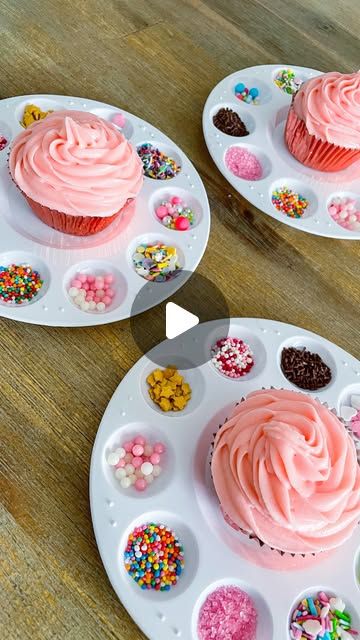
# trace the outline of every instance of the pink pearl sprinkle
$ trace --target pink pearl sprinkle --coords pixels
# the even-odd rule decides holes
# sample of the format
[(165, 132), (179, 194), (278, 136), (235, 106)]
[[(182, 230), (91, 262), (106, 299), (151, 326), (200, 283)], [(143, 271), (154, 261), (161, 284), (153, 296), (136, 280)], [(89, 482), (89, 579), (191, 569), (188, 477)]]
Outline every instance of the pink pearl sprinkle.
[(101, 301), (99, 297), (97, 296), (96, 295), (93, 299), (95, 303), (97, 303)]
[(88, 282), (84, 282), (83, 284), (82, 282), (82, 288), (86, 290), (84, 291), (88, 291), (89, 290), (89, 286)]
[(103, 289), (99, 289), (97, 290), (96, 290), (95, 294), (97, 297), (101, 299), (102, 298), (105, 296), (105, 293)]
[(85, 274), (80, 274), (82, 273), (78, 274), (77, 279), (80, 280), (81, 283), (83, 283), (87, 282), (87, 275)]
[(71, 282), (71, 287), (74, 287), (80, 289), (82, 285), (82, 282), (78, 279), (73, 279)]
[(236, 586), (223, 586), (210, 593), (206, 599), (200, 610), (198, 621), (198, 629), (199, 640), (228, 640), (231, 638), (242, 640), (255, 640), (256, 636), (257, 620), (257, 612), (254, 604), (249, 595)]
[(134, 456), (132, 460), (132, 463), (135, 468), (140, 468), (144, 461), (142, 457), (138, 456)]
[(126, 452), (128, 453), (132, 452), (132, 450), (134, 446), (134, 442), (132, 441), (127, 441), (122, 445)]
[(225, 162), (228, 169), (236, 176), (245, 179), (255, 181), (253, 180), (258, 180), (262, 177), (263, 173), (262, 167), (259, 161), (255, 155), (246, 149), (244, 148), (233, 146), (228, 149), (225, 155)]
[(113, 289), (109, 288), (106, 291), (107, 296), (111, 297), (110, 298), (114, 297), (115, 293), (115, 291)]
[(165, 446), (163, 443), (159, 442), (158, 442), (154, 444), (153, 450), (154, 452), (160, 454), (160, 455), (164, 453), (165, 451)]
[(170, 201), (172, 205), (177, 205), (182, 203), (182, 199), (181, 198), (177, 196), (172, 196), (174, 197), (171, 197)]
[(156, 214), (159, 219), (163, 219), (167, 214), (168, 216), (168, 211), (166, 207), (167, 206), (161, 205), (157, 207), (155, 211)]
[(112, 117), (111, 122), (120, 128), (123, 128), (125, 124), (126, 120), (124, 115), (121, 113), (117, 113)]
[(146, 441), (144, 437), (140, 435), (137, 435), (134, 440), (134, 444), (141, 445), (144, 447), (146, 443)]
[(134, 455), (135, 456), (142, 456), (144, 452), (144, 448), (143, 445), (139, 444), (135, 444), (132, 450), (132, 452)]
[(135, 489), (140, 492), (144, 491), (147, 488), (147, 484), (144, 478), (137, 478), (137, 479), (134, 486), (135, 486)]
[(114, 466), (117, 468), (121, 468), (125, 467), (125, 463), (126, 464), (125, 458), (121, 458), (123, 459), (120, 459), (118, 463), (116, 463), (118, 464)]
[(159, 453), (153, 453), (150, 457), (150, 462), (154, 465), (158, 465), (160, 463), (161, 457)]
[(106, 295), (102, 298), (102, 302), (107, 306), (109, 306), (112, 302), (112, 298)]
[(95, 276), (92, 275), (88, 275), (87, 278), (88, 283), (90, 284), (94, 282), (95, 280)]
[(104, 281), (106, 284), (110, 284), (113, 283), (114, 279), (114, 278), (113, 274), (109, 273), (104, 276)]
[(86, 303), (87, 302), (89, 302), (93, 301), (93, 296), (89, 295), (88, 294), (85, 298)]

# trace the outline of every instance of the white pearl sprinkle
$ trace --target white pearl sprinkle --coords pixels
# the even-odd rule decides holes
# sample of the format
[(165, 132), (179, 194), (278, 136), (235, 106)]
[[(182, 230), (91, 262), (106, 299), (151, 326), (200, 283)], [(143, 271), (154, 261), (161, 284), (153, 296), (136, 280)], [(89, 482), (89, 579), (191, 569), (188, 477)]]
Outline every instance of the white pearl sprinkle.
[(149, 474), (151, 475), (145, 476), (145, 480), (147, 484), (151, 484), (154, 480), (154, 478), (153, 474)]
[(121, 485), (124, 489), (128, 489), (131, 485), (131, 481), (129, 477), (123, 477), (120, 482)]
[(121, 481), (126, 475), (126, 473), (125, 469), (120, 467), (121, 468), (116, 469), (114, 474), (116, 478), (117, 479)]
[(96, 304), (92, 299), (89, 303), (89, 309), (90, 311), (94, 311), (96, 308)]
[(125, 470), (127, 475), (129, 476), (133, 474), (135, 470), (134, 466), (130, 463), (129, 463), (125, 465)]
[(71, 287), (68, 292), (70, 297), (71, 297), (75, 298), (78, 294), (79, 293), (79, 289), (75, 287)]
[(162, 469), (160, 465), (154, 465), (153, 470), (152, 472), (154, 477), (156, 477), (160, 475), (162, 471)]
[(89, 309), (89, 302), (85, 301), (83, 301), (80, 306), (82, 311), (83, 311), (87, 312)]
[(141, 466), (141, 470), (144, 476), (148, 476), (153, 473), (153, 468), (154, 468), (151, 462), (144, 462)]
[(122, 447), (120, 447), (115, 450), (115, 453), (117, 453), (119, 457), (119, 459), (121, 459), (125, 457), (126, 453), (125, 449)]
[(108, 456), (107, 461), (110, 466), (114, 466), (119, 463), (120, 458), (116, 451), (115, 452), (111, 452)]
[(102, 312), (103, 311), (105, 310), (106, 306), (103, 302), (98, 302), (96, 305), (97, 310)]

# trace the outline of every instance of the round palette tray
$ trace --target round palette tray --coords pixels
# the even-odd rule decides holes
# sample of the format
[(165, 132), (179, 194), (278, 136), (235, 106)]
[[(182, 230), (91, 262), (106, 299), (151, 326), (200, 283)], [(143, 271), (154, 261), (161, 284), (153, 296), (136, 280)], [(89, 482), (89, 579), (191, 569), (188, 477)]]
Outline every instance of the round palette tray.
[[(84, 326), (104, 324), (130, 317), (133, 302), (137, 294), (146, 281), (134, 271), (132, 256), (139, 244), (160, 241), (177, 248), (180, 265), (188, 272), (194, 272), (206, 248), (210, 226), (210, 212), (207, 196), (201, 178), (189, 159), (175, 143), (152, 125), (121, 109), (101, 102), (82, 98), (57, 95), (29, 95), (0, 100), (0, 134), (10, 142), (0, 153), (0, 265), (25, 263), (38, 270), (44, 282), (38, 294), (28, 303), (18, 304), (0, 303), (0, 316), (35, 324), (58, 326)], [(173, 179), (159, 180), (144, 177), (143, 187), (133, 206), (106, 229), (92, 236), (80, 237), (61, 233), (47, 226), (34, 215), (20, 192), (10, 178), (8, 167), (8, 152), (13, 138), (23, 129), (20, 123), (27, 104), (34, 104), (44, 111), (64, 109), (88, 111), (109, 121), (120, 112), (125, 116), (124, 134), (135, 147), (145, 142), (149, 142), (174, 159), (182, 169)], [(111, 305), (103, 312), (85, 312), (71, 302), (67, 292), (70, 281), (77, 272), (100, 274), (111, 273), (114, 277), (116, 292)], [(172, 195), (180, 196), (197, 213), (194, 225), (188, 231), (177, 231), (165, 228), (155, 215), (155, 208), (164, 199)], [(156, 303), (160, 302), (161, 296), (156, 296)], [(160, 287), (162, 283), (153, 283)]]
[[(141, 358), (119, 384), (103, 416), (93, 449), (90, 473), (90, 497), (93, 525), (102, 560), (113, 588), (132, 617), (151, 640), (199, 640), (196, 629), (199, 610), (209, 592), (221, 585), (232, 584), (240, 586), (253, 598), (258, 610), (257, 640), (289, 640), (288, 617), (299, 599), (320, 589), (340, 595), (353, 615), (354, 629), (360, 629), (360, 619), (357, 604), (360, 595), (356, 575), (360, 569), (360, 551), (359, 538), (356, 534), (330, 557), (313, 566), (290, 571), (272, 570), (255, 564), (259, 546), (234, 530), (223, 520), (210, 475), (209, 457), (214, 434), (237, 402), (251, 391), (265, 387), (298, 389), (286, 380), (279, 365), (282, 347), (303, 346), (320, 355), (332, 371), (332, 380), (325, 389), (309, 394), (339, 411), (352, 394), (360, 394), (360, 362), (337, 346), (314, 334), (294, 326), (270, 320), (234, 318), (224, 335), (217, 320), (206, 324), (206, 348), (225, 335), (241, 337), (252, 348), (255, 364), (248, 374), (237, 380), (229, 379), (218, 372), (210, 361), (198, 368), (188, 369), (182, 373), (192, 389), (192, 398), (181, 413), (163, 413), (148, 397), (146, 378), (156, 367), (147, 355)], [(162, 523), (174, 529), (184, 546), (185, 567), (177, 585), (167, 592), (143, 591), (126, 572), (123, 562), (123, 555), (129, 533), (137, 526), (150, 522)], [(163, 441), (167, 447), (161, 475), (142, 493), (121, 487), (107, 461), (108, 453), (139, 433), (148, 437), (150, 442)], [(181, 355), (172, 353), (171, 339), (159, 344), (157, 362), (176, 365), (181, 373)], [(245, 557), (250, 548), (255, 561)]]
[[(334, 197), (352, 197), (360, 209), (360, 176), (359, 162), (339, 172), (322, 172), (311, 169), (303, 165), (294, 158), (288, 150), (284, 138), (285, 124), (292, 97), (276, 85), (274, 80), (279, 72), (291, 68), (302, 82), (322, 73), (313, 69), (289, 65), (262, 65), (242, 69), (224, 78), (211, 92), (206, 102), (203, 113), (203, 132), (208, 149), (219, 170), (234, 188), (261, 211), (290, 226), (316, 235), (342, 239), (360, 239), (360, 231), (347, 230), (335, 222), (328, 212), (328, 206)], [(230, 171), (225, 162), (226, 151), (234, 145), (254, 154), (262, 166), (262, 179), (251, 181), (236, 176)], [(301, 218), (295, 219), (276, 209), (272, 202), (273, 190), (285, 186), (302, 195), (308, 200), (309, 204)], [(213, 123), (213, 117), (221, 107), (230, 108), (238, 114), (246, 126), (250, 134), (243, 137), (236, 137), (222, 133)], [(255, 105), (240, 100), (235, 96), (234, 88), (237, 83), (242, 83), (248, 88), (256, 87), (259, 91), (259, 103)]]

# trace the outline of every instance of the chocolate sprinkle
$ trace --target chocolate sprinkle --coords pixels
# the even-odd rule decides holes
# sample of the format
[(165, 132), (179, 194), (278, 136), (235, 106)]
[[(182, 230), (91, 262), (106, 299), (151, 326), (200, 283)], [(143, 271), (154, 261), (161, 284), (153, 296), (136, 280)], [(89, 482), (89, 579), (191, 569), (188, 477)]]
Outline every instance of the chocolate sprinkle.
[(221, 108), (213, 118), (213, 123), (219, 130), (228, 135), (239, 137), (243, 137), (249, 134), (248, 130), (238, 114), (231, 109), (227, 108)]
[(301, 389), (314, 391), (324, 387), (330, 382), (332, 377), (331, 370), (322, 359), (319, 354), (310, 352), (305, 348), (298, 348), (291, 347), (282, 349), (281, 358), (281, 369), (286, 378), (292, 383)]

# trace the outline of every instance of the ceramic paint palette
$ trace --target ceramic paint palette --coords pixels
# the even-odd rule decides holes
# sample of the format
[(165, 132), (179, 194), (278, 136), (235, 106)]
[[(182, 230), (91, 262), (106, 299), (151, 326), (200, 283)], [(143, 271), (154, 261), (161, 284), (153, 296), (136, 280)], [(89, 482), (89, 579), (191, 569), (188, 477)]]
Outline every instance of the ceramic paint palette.
[[(196, 629), (199, 611), (207, 595), (217, 587), (226, 584), (238, 585), (252, 597), (258, 610), (257, 640), (289, 640), (288, 617), (300, 599), (321, 589), (341, 596), (352, 614), (354, 628), (360, 631), (359, 598), (360, 545), (358, 531), (331, 556), (309, 566), (285, 571), (268, 569), (257, 563), (258, 545), (230, 527), (222, 517), (211, 478), (209, 461), (213, 436), (236, 403), (253, 390), (272, 387), (302, 391), (285, 379), (280, 366), (280, 358), (283, 347), (305, 347), (310, 351), (318, 353), (331, 370), (332, 378), (327, 386), (315, 392), (306, 392), (340, 413), (352, 394), (360, 395), (360, 362), (340, 348), (319, 336), (297, 327), (270, 320), (234, 318), (226, 335), (243, 339), (251, 348), (254, 355), (254, 365), (247, 375), (236, 380), (224, 377), (209, 360), (200, 367), (182, 371), (192, 390), (192, 397), (183, 412), (165, 414), (149, 398), (146, 378), (156, 365), (146, 356), (142, 357), (119, 384), (103, 416), (93, 449), (90, 474), (90, 496), (92, 517), (97, 543), (106, 572), (116, 593), (135, 621), (151, 640), (199, 640)], [(167, 592), (143, 591), (124, 570), (123, 555), (128, 536), (134, 527), (156, 521), (171, 527), (184, 545), (185, 567), (177, 585)], [(107, 462), (109, 452), (140, 432), (150, 440), (164, 442), (167, 448), (162, 474), (142, 493), (137, 493), (133, 487), (124, 490), (114, 476), (114, 470)], [(171, 339), (156, 347), (161, 360), (182, 367), (181, 352), (174, 353)], [(207, 335), (205, 348), (209, 350), (216, 340), (225, 336), (216, 320), (206, 324)]]
[[(360, 210), (360, 163), (358, 162), (339, 172), (323, 172), (314, 170), (301, 164), (288, 151), (284, 138), (284, 130), (292, 95), (285, 92), (275, 83), (275, 79), (282, 70), (292, 69), (300, 82), (321, 74), (318, 70), (289, 65), (262, 65), (242, 69), (224, 78), (211, 92), (206, 102), (203, 113), (203, 132), (208, 149), (219, 170), (233, 187), (245, 198), (261, 211), (290, 226), (316, 235), (342, 239), (360, 239), (360, 229), (354, 231), (343, 228), (331, 216), (328, 211), (328, 206), (336, 198), (351, 198), (355, 203), (356, 210)], [(253, 154), (261, 165), (261, 178), (257, 180), (247, 180), (236, 176), (229, 169), (225, 160), (226, 153), (233, 145)], [(272, 201), (272, 195), (275, 190), (285, 186), (308, 200), (308, 205), (301, 218), (292, 218), (276, 208)], [(246, 126), (249, 134), (243, 137), (237, 137), (223, 133), (213, 124), (213, 118), (220, 108), (230, 108), (238, 114)], [(247, 88), (257, 88), (259, 92), (258, 104), (247, 103), (236, 97), (235, 88), (240, 82)]]
[[(9, 143), (0, 153), (0, 262), (2, 266), (25, 263), (38, 270), (44, 283), (38, 294), (30, 302), (19, 305), (0, 302), (0, 315), (11, 319), (42, 325), (65, 326), (86, 326), (108, 323), (128, 318), (131, 313), (132, 304), (137, 294), (146, 281), (134, 271), (132, 257), (138, 244), (159, 241), (176, 248), (181, 267), (190, 272), (195, 270), (206, 248), (210, 226), (210, 212), (206, 193), (199, 175), (188, 158), (177, 145), (155, 127), (137, 117), (114, 106), (83, 98), (52, 95), (29, 95), (0, 100), (0, 133)], [(159, 180), (146, 177), (135, 207), (131, 207), (106, 229), (92, 236), (80, 237), (65, 234), (52, 229), (36, 217), (11, 179), (8, 170), (8, 153), (12, 140), (22, 129), (20, 123), (27, 104), (34, 104), (44, 111), (65, 109), (88, 111), (109, 121), (120, 112), (126, 117), (122, 131), (136, 148), (147, 141), (174, 159), (182, 169), (173, 179)], [(116, 294), (106, 312), (85, 312), (73, 304), (67, 293), (71, 279), (79, 272), (100, 275), (113, 274)], [(155, 209), (164, 200), (173, 195), (181, 197), (196, 213), (194, 225), (188, 231), (177, 231), (164, 227), (155, 214)], [(149, 304), (148, 308), (161, 301), (160, 293)]]

